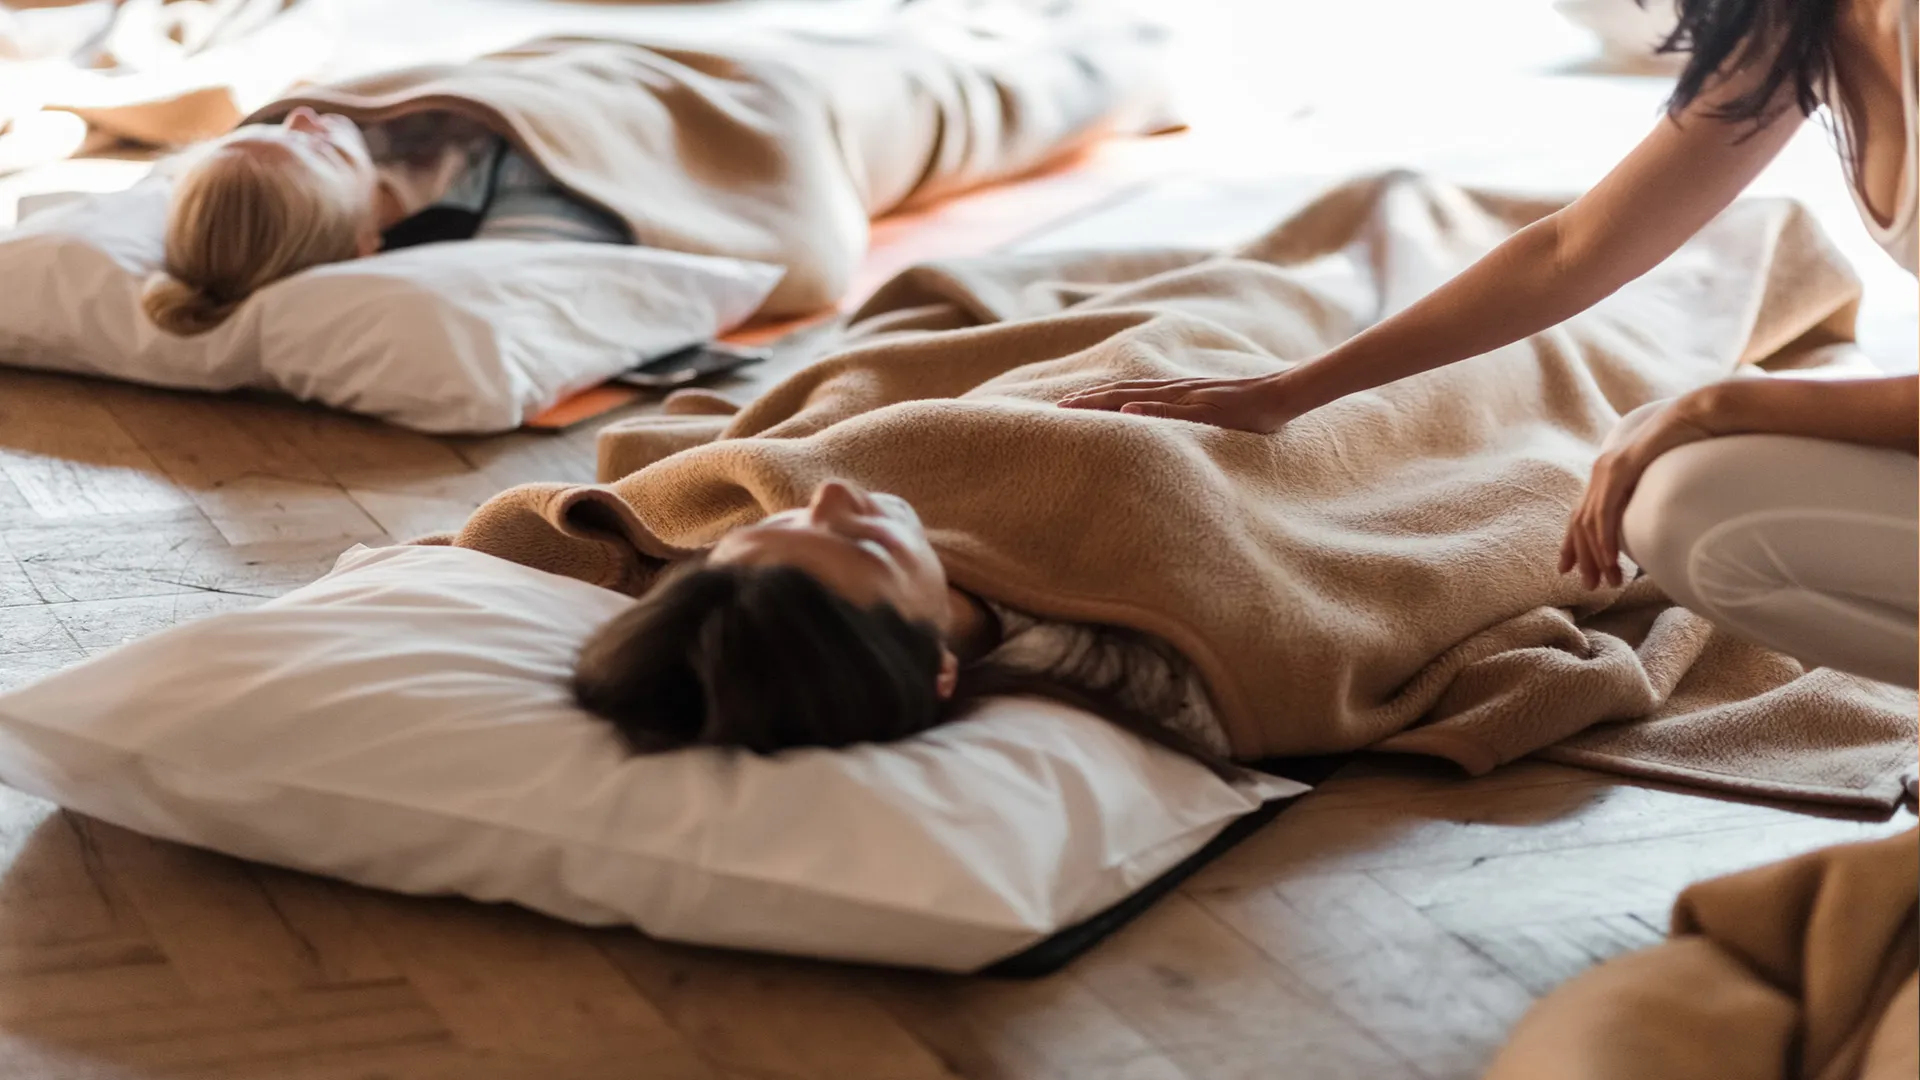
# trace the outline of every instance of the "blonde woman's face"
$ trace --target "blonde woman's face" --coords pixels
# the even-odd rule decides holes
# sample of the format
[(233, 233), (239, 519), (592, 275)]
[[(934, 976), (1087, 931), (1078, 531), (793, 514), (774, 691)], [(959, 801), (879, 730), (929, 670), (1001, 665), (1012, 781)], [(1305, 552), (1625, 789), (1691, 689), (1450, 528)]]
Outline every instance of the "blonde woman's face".
[(379, 232), (375, 194), (377, 175), (365, 140), (357, 125), (342, 115), (320, 114), (303, 105), (295, 109), (278, 125), (252, 125), (238, 130), (224, 140), (222, 150), (252, 154), (286, 172), (290, 182), (319, 184), (341, 191), (351, 206), (363, 208), (371, 233)]

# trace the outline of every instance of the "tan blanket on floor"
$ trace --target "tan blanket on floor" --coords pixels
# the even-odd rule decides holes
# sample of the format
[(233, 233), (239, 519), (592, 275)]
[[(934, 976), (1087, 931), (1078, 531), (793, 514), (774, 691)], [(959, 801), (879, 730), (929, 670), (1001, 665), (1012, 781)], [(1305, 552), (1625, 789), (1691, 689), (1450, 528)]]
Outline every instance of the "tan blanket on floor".
[(1666, 264), (1565, 326), (1489, 355), (1330, 405), (1269, 436), (1050, 405), (1068, 392), (1117, 378), (1261, 372), (1310, 357), (1429, 290), (1548, 206), (1393, 175), (1342, 186), (1231, 257), (1178, 252), (999, 257), (918, 268), (886, 285), (863, 310), (846, 348), (804, 370), (731, 418), (678, 416), (637, 421), (602, 436), (602, 488), (536, 484), (504, 493), (477, 512), (454, 542), (617, 589), (641, 592), (661, 559), (711, 543), (728, 529), (800, 503), (820, 480), (840, 476), (911, 500), (960, 588), (1051, 618), (1124, 624), (1159, 634), (1192, 659), (1206, 680), (1236, 755), (1245, 759), (1376, 747), (1439, 754), (1477, 773), (1611, 722), (1649, 719), (1579, 743), (1587, 763), (1790, 797), (1890, 805), (1916, 741), (1914, 696), (1820, 670), (1730, 639), (1641, 583), (1595, 595), (1555, 569), (1563, 528), (1603, 436), (1626, 410), (1729, 375), (1740, 363), (1800, 357), (1848, 337), (1858, 285), (1803, 210), (1783, 202), (1742, 203)]
[(1544, 999), (1521, 1021), (1486, 1080), (1913, 1080), (1920, 1066), (1920, 950), (1916, 946), (1916, 898), (1920, 893), (1920, 833), (1910, 831), (1880, 841), (1839, 846), (1692, 886), (1681, 895), (1673, 913), (1673, 937), (1661, 945), (1611, 961), (1577, 978)]
[(1007, 35), (977, 28), (965, 17), (904, 15), (886, 31), (856, 39), (830, 39), (791, 31), (745, 34), (707, 51), (576, 37), (541, 40), (473, 62), (412, 68), (300, 92), (257, 111), (249, 121), (273, 121), (301, 104), (369, 123), (430, 110), (452, 110), (484, 123), (534, 157), (561, 183), (625, 221), (640, 244), (690, 253), (752, 259), (789, 268), (760, 314), (783, 317), (837, 304), (866, 253), (870, 217), (1039, 168), (1106, 135), (1167, 127), (1160, 33), (1145, 24), (1076, 13), (1070, 4), (1063, 13)]

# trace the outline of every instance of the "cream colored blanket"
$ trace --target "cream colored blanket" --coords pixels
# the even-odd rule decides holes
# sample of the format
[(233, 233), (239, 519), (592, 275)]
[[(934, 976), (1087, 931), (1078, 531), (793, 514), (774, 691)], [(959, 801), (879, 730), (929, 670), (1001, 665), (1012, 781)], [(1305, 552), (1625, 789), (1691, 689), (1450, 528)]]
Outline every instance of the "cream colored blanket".
[(1244, 759), (1378, 747), (1446, 756), (1476, 773), (1542, 749), (1589, 764), (1780, 796), (1887, 805), (1916, 742), (1914, 696), (1794, 662), (1727, 637), (1641, 583), (1593, 594), (1555, 568), (1562, 530), (1602, 438), (1626, 410), (1727, 376), (1740, 365), (1844, 348), (1859, 288), (1810, 219), (1791, 203), (1740, 204), (1659, 269), (1562, 327), (1489, 355), (1332, 404), (1267, 437), (1172, 421), (1054, 408), (1061, 395), (1115, 378), (1262, 373), (1312, 356), (1425, 293), (1550, 205), (1463, 191), (1395, 174), (1338, 188), (1242, 251), (1223, 256), (1176, 252), (994, 258), (916, 268), (884, 287), (862, 311), (846, 345), (731, 417), (674, 416), (638, 421), (603, 435), (601, 488), (533, 485), (506, 492), (478, 511), (453, 542), (628, 592), (641, 592), (659, 563), (804, 498), (821, 479), (845, 477), (916, 504), (957, 586), (1048, 618), (1128, 624), (1162, 636), (1203, 673), (1236, 754)]
[(1920, 835), (1911, 830), (1881, 841), (1835, 847), (1692, 886), (1681, 895), (1673, 913), (1673, 937), (1661, 945), (1611, 961), (1556, 990), (1523, 1019), (1486, 1080), (1912, 1080), (1920, 1066), (1920, 951), (1916, 943), (1916, 900), (1920, 878)]

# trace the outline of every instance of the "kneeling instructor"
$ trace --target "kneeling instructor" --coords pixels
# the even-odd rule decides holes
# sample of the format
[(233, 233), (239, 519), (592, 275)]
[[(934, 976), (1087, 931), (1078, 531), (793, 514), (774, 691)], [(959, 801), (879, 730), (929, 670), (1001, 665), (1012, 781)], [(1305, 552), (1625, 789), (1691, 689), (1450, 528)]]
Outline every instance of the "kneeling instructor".
[[(1578, 201), (1522, 230), (1429, 296), (1308, 363), (1265, 377), (1116, 383), (1072, 396), (1061, 405), (1181, 419), (1266, 433), (1341, 397), (1503, 347), (1578, 314), (1659, 264), (1735, 200), (1820, 105), (1828, 106), (1860, 213), (1879, 244), (1910, 273), (1916, 269), (1916, 0), (1679, 0), (1679, 25), (1662, 49), (1691, 54), (1662, 121), (1621, 163)], [(1920, 673), (1920, 474), (1917, 378), (1911, 375), (1843, 380), (1733, 379), (1631, 412), (1609, 438), (1569, 525), (1560, 563), (1591, 587), (1620, 584), (1623, 549), (1679, 603), (1734, 631), (1807, 662), (1913, 688)]]

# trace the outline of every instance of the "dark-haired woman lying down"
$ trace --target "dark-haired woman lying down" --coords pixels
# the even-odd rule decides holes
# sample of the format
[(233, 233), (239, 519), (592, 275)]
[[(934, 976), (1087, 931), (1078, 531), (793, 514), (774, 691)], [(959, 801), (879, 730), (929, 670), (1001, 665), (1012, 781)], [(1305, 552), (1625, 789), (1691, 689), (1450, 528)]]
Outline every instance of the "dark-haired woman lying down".
[(1118, 627), (1044, 620), (953, 586), (913, 507), (901, 498), (833, 479), (816, 487), (806, 504), (729, 532), (710, 549), (675, 564), (630, 609), (597, 632), (582, 651), (575, 678), (576, 695), (587, 709), (614, 722), (637, 751), (689, 745), (738, 746), (765, 753), (797, 746), (837, 746), (905, 738), (964, 714), (989, 696), (1035, 694), (1083, 707), (1140, 735), (1223, 769), (1231, 752), (1199, 679), (1181, 655), (1150, 634)]
[[(1912, 696), (1837, 679), (1721, 634), (1640, 581), (1592, 592), (1556, 569), (1560, 541), (1594, 459), (1622, 411), (1717, 380), (1808, 336), (1844, 337), (1858, 286), (1806, 217), (1785, 204), (1748, 204), (1696, 237), (1684, 257), (1547, 335), (1427, 376), (1346, 399), (1269, 435), (1167, 419), (1053, 406), (1075, 390), (1115, 379), (1252, 373), (1322, 352), (1428, 281), (1552, 209), (1551, 204), (1471, 193), (1395, 174), (1342, 186), (1239, 253), (1132, 252), (989, 258), (909, 271), (881, 290), (860, 315), (847, 344), (732, 415), (695, 415), (701, 400), (602, 433), (599, 486), (525, 485), (487, 503), (448, 541), (625, 592), (639, 600), (586, 646), (578, 672), (579, 698), (646, 747), (714, 742), (760, 750), (902, 738), (957, 715), (984, 694), (1030, 691), (1083, 702), (1132, 729), (1212, 761), (1383, 747), (1447, 756), (1478, 772), (1577, 735), (1594, 764), (1594, 724), (1644, 717), (1739, 724), (1742, 739), (1777, 732), (1911, 753)], [(1770, 766), (1771, 755), (1702, 762), (1720, 744), (1664, 722), (1611, 751), (1626, 766), (1695, 778)], [(1790, 790), (1772, 773), (1746, 789)]]

